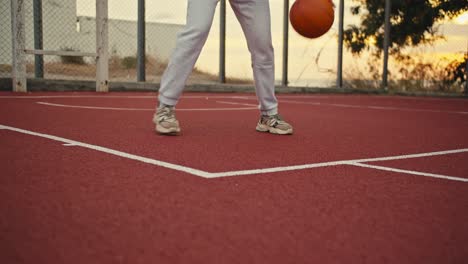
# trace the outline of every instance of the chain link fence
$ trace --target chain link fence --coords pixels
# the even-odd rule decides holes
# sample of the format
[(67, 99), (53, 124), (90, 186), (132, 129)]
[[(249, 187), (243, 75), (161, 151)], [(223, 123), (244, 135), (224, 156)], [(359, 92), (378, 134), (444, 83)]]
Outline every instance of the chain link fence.
[[(90, 38), (83, 37), (79, 29), (79, 25), (77, 21), (76, 6), (76, 0), (71, 0), (59, 1), (55, 0), (43, 1), (34, 1), (25, 1), (24, 10), (25, 34), (26, 38), (25, 46), (26, 50), (73, 51), (89, 52), (91, 53), (95, 52), (95, 34)], [(26, 55), (27, 78), (37, 78), (71, 80), (95, 80), (95, 73), (94, 58), (90, 57), (76, 56), (32, 55)], [(11, 6), (9, 0), (1, 0), (0, 18), (2, 26), (0, 33), (0, 77), (11, 77), (12, 52), (11, 47), (12, 43), (11, 22)]]
[[(96, 52), (96, 37), (95, 33), (81, 28), (80, 17), (77, 13), (77, 5), (80, 1), (70, 0), (64, 0), (60, 1), (43, 1), (43, 32), (44, 50), (48, 50), (71, 51), (92, 53)], [(95, 60), (93, 57), (79, 56), (45, 56), (45, 78), (50, 79), (94, 80), (96, 75)], [(91, 4), (86, 8), (95, 9), (95, 1), (91, 1)]]
[[(162, 2), (146, 1), (145, 8), (145, 67), (146, 82), (159, 83), (163, 72), (167, 65), (169, 58), (176, 43), (177, 35), (185, 23), (185, 17), (186, 1), (170, 2)], [(109, 1), (108, 11), (109, 18), (108, 23), (109, 45), (109, 80), (116, 82), (137, 82), (138, 13), (138, 1)], [(94, 0), (77, 0), (78, 6), (77, 26), (84, 40), (91, 42), (95, 37), (95, 17)], [(204, 83), (217, 78), (215, 72), (200, 72), (199, 68), (206, 69), (210, 67), (199, 66), (204, 64), (203, 59), (203, 53), (188, 83)], [(212, 34), (208, 42), (208, 46), (218, 37)]]
[[(422, 39), (426, 40), (434, 37), (435, 41), (417, 45), (417, 47), (403, 47), (396, 53), (390, 53), (388, 68), (388, 88), (390, 92), (404, 93), (423, 92), (438, 92), (454, 94), (461, 94), (465, 92), (466, 82), (466, 58), (468, 54), (468, 13), (466, 12), (452, 19), (447, 19), (437, 22), (434, 27), (435, 31), (430, 30), (434, 35), (433, 37), (427, 31)], [(370, 39), (371, 48), (362, 52), (358, 55), (351, 53), (349, 49), (345, 49), (344, 62), (344, 88), (361, 89), (381, 89), (383, 76), (383, 52), (376, 52), (377, 39)], [(345, 2), (346, 11), (344, 21), (345, 29), (352, 25), (360, 26), (362, 15), (351, 15), (351, 6), (356, 6), (358, 1), (349, 0)], [(389, 37), (394, 38), (397, 33), (393, 25)], [(391, 17), (391, 24), (398, 23), (397, 18), (393, 13)], [(455, 67), (459, 67), (457, 77), (453, 75)], [(385, 6), (385, 1), (381, 1), (381, 7)], [(391, 1), (395, 6), (397, 1)]]
[[(437, 27), (441, 37), (432, 44), (404, 50), (404, 56), (391, 55), (389, 62), (389, 89), (402, 92), (413, 91), (439, 91), (459, 94), (464, 91), (464, 69), (459, 70), (460, 76), (449, 76), (447, 69), (460, 66), (460, 61), (466, 60), (468, 45), (468, 14), (465, 13), (454, 21), (442, 21)], [(96, 53), (96, 0), (25, 0), (25, 22), (26, 50), (70, 51), (92, 53)], [(329, 32), (317, 39), (307, 39), (297, 34), (289, 24), (288, 85), (293, 87), (336, 88), (338, 65), (338, 0), (336, 0), (335, 23)], [(187, 1), (145, 1), (145, 64), (145, 81), (149, 83), (159, 83), (176, 43), (177, 35), (185, 25)], [(138, 42), (138, 1), (113, 0), (108, 2), (109, 78), (111, 82), (137, 82)], [(27, 77), (60, 80), (96, 80), (96, 58), (92, 56), (37, 55), (27, 55)], [(242, 30), (227, 0), (225, 66), (227, 83), (253, 85), (253, 80), (250, 56)], [(377, 56), (371, 51), (365, 51), (357, 56), (345, 48), (343, 59), (343, 87), (350, 89), (382, 89), (383, 56)], [(206, 44), (187, 84), (219, 84), (220, 56), (220, 13), (219, 6)], [(0, 0), (0, 78), (9, 78), (12, 74), (11, 0)], [(283, 75), (283, 17), (285, 0), (270, 0), (273, 43), (275, 54), (276, 83), (281, 86)], [(357, 3), (353, 0), (345, 0), (344, 28), (360, 24), (360, 15), (351, 15), (351, 7)], [(448, 82), (447, 78), (459, 78), (454, 82)]]
[(11, 76), (11, 52), (12, 54), (11, 47), (12, 40), (11, 27), (11, 13), (10, 4), (8, 0), (0, 0), (0, 60), (0, 78), (6, 78)]
[[(335, 87), (336, 83), (337, 66), (338, 58), (337, 54), (338, 47), (337, 43), (338, 35), (338, 9), (335, 9), (335, 20), (331, 29), (324, 35), (317, 39), (307, 39), (301, 36), (292, 28), (291, 24), (289, 24), (289, 66), (288, 73), (289, 85), (293, 86), (326, 88)], [(276, 0), (277, 3), (275, 8), (279, 10), (282, 0)], [(280, 11), (278, 10), (276, 15), (281, 16)], [(290, 1), (290, 9), (294, 2)], [(277, 28), (277, 34), (281, 31)]]
[[(111, 81), (137, 81), (137, 64), (138, 30), (137, 24), (138, 18), (138, 1), (132, 1), (128, 2), (120, 1), (111, 1), (109, 4), (109, 50), (110, 57), (109, 72)], [(177, 34), (182, 28), (185, 21), (180, 18), (174, 11), (180, 8), (179, 3), (163, 3), (151, 1), (146, 1), (145, 8), (145, 74), (147, 82), (158, 83), (169, 59), (171, 53), (175, 46)]]
[(437, 39), (433, 44), (421, 45), (416, 48), (411, 48), (404, 51), (402, 56), (392, 56), (389, 62), (390, 74), (389, 72), (390, 89), (397, 91), (407, 92), (418, 91), (432, 91), (458, 94), (463, 93), (466, 86), (463, 81), (464, 75), (463, 69), (466, 69), (466, 59), (468, 55), (468, 26), (457, 22), (455, 18), (455, 21), (446, 20), (437, 24)]

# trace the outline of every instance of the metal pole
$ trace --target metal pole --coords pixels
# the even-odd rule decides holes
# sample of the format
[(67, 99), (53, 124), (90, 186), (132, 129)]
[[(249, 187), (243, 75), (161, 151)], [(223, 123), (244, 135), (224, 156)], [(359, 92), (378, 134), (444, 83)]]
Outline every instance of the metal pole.
[(283, 57), (282, 78), (282, 86), (288, 86), (288, 59), (289, 41), (288, 43), (289, 37), (289, 0), (284, 0), (284, 5), (283, 26)]
[(145, 59), (146, 56), (145, 51), (145, 42), (146, 38), (145, 25), (145, 0), (138, 0), (138, 16), (137, 51), (137, 81), (139, 82), (143, 82), (146, 80), (145, 73), (146, 68)]
[[(465, 86), (464, 93), (465, 91), (465, 96), (468, 97), (468, 59), (465, 65)], [(466, 55), (464, 56), (468, 57), (468, 41), (467, 43), (467, 48)]]
[(96, 53), (97, 57), (96, 64), (96, 92), (108, 92), (109, 88), (109, 79), (108, 46), (108, 0), (100, 0), (96, 2)]
[(338, 89), (343, 89), (343, 42), (344, 22), (344, 0), (340, 0), (339, 5), (339, 20), (338, 47), (338, 53), (337, 74), (337, 82), (336, 84)]
[(225, 70), (226, 72), (225, 68), (226, 42), (226, 0), (221, 0), (220, 3), (220, 35), (219, 66), (219, 82), (221, 83), (225, 83), (226, 81)]
[(465, 66), (465, 96), (467, 96), (468, 98), (468, 60)]
[(383, 76), (382, 87), (384, 90), (388, 90), (388, 67), (389, 53), (390, 37), (391, 23), (390, 25), (391, 4), (391, 0), (385, 0), (385, 27), (384, 32), (385, 30), (384, 41), (384, 51), (383, 72)]
[[(34, 0), (33, 4), (34, 16), (34, 49), (37, 50), (43, 50), (43, 31), (42, 8), (42, 0)], [(43, 55), (35, 55), (35, 77), (38, 78), (43, 78), (44, 76), (44, 64)]]
[(11, 16), (12, 52), (12, 84), (14, 92), (27, 92), (26, 64), (25, 51), (25, 16), (24, 12), (25, 2), (24, 0), (11, 0)]

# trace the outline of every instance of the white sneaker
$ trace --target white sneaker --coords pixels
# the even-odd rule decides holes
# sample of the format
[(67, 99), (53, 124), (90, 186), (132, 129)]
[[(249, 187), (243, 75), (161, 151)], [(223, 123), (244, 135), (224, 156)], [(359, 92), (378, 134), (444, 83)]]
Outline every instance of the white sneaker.
[(266, 116), (262, 115), (257, 125), (256, 130), (260, 132), (268, 132), (273, 134), (288, 135), (293, 134), (293, 129), (291, 125), (286, 122), (277, 114), (278, 115)]
[(163, 105), (158, 108), (153, 118), (153, 121), (156, 125), (155, 129), (159, 134), (168, 135), (176, 135), (180, 133), (180, 128), (178, 120), (176, 119), (174, 106), (169, 106)]

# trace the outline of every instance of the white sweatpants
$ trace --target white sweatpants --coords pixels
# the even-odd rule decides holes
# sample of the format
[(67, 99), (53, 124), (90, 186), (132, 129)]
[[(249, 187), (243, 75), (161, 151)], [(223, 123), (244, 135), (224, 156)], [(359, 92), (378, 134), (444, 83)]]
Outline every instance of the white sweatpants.
[[(240, 23), (247, 40), (248, 48), (251, 54), (252, 66), (254, 75), (255, 87), (261, 113), (265, 115), (272, 115), (277, 114), (278, 105), (274, 89), (274, 53), (271, 36), (271, 24), (270, 17), (269, 0), (230, 0), (230, 4)], [(183, 91), (186, 81), (191, 73), (208, 36), (212, 23), (216, 6), (219, 0), (188, 0), (186, 27), (179, 33), (176, 46), (161, 80), (161, 86), (159, 92), (159, 102), (166, 105), (176, 105)]]

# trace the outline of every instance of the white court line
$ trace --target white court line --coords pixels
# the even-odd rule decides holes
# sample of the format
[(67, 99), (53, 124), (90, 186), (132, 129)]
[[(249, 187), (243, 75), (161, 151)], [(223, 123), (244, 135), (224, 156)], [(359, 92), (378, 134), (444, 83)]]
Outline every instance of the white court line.
[(98, 98), (107, 99), (105, 98), (113, 99), (118, 98), (131, 99), (129, 98), (138, 99), (155, 99), (158, 97), (156, 96), (118, 96), (102, 94), (103, 95), (45, 95), (41, 96), (37, 95), (31, 96), (26, 95), (22, 96), (0, 96), (0, 99), (42, 99), (46, 98), (47, 99), (68, 98)]
[(334, 161), (332, 162), (327, 162), (317, 163), (298, 165), (278, 167), (266, 168), (260, 169), (244, 170), (224, 172), (210, 173), (209, 178), (214, 178), (227, 177), (247, 175), (258, 174), (273, 173), (291, 171), (302, 170), (314, 168), (334, 166), (343, 165), (348, 165), (349, 161)]
[(69, 108), (88, 109), (104, 110), (108, 110), (127, 111), (155, 111), (155, 108), (124, 108), (104, 107), (87, 106), (71, 105), (59, 104), (44, 102), (36, 102), (37, 104), (51, 106)]
[(281, 100), (280, 98), (279, 102), (281, 103), (302, 104), (310, 105), (331, 106), (335, 107), (352, 108), (370, 109), (379, 110), (390, 110), (403, 111), (420, 112), (441, 113), (462, 114), (468, 114), (468, 112), (462, 111), (452, 111), (438, 110), (426, 109), (406, 108), (392, 107), (370, 106), (359, 105), (339, 104), (324, 103), (318, 102), (305, 102), (301, 101)]
[[(300, 99), (309, 99), (313, 98), (317, 99), (324, 98), (328, 98), (328, 96), (316, 96), (312, 95), (308, 96), (297, 96), (277, 95), (280, 103), (305, 104), (314, 105), (321, 105), (338, 107), (355, 108), (382, 110), (412, 111), (417, 112), (447, 113), (456, 114), (468, 114), (468, 111), (450, 111), (427, 109), (417, 109), (407, 108), (389, 107), (356, 105), (342, 104), (335, 104), (315, 102), (307, 102), (286, 100), (282, 100), (282, 98)], [(60, 95), (52, 96), (46, 95), (48, 96), (0, 96), (0, 99), (4, 98), (5, 99), (11, 98), (16, 99), (29, 99), (33, 98), (37, 99), (44, 98), (96, 98), (105, 99), (124, 98), (128, 99), (132, 98), (137, 99), (156, 99), (157, 95), (151, 96), (125, 96), (103, 95)], [(180, 99), (193, 99), (208, 98), (231, 99), (242, 99), (247, 100), (256, 99), (256, 96), (204, 96), (184, 96)], [(398, 99), (429, 100), (439, 100), (436, 98), (414, 98), (398, 97)], [(189, 109), (185, 111), (213, 111), (208, 109), (197, 110)], [(442, 99), (443, 100), (465, 100), (467, 99), (451, 98)], [(373, 96), (376, 98), (387, 98), (385, 97)], [(241, 110), (251, 110), (249, 109), (243, 109), (235, 108)], [(117, 109), (109, 109), (113, 111)], [(234, 109), (226, 109), (230, 111)], [(182, 109), (178, 109), (183, 111)]]
[(64, 143), (69, 145), (78, 146), (109, 154), (150, 164), (174, 170), (188, 173), (194, 175), (202, 177), (207, 178), (207, 172), (180, 165), (170, 163), (153, 159), (131, 154), (124, 152), (115, 150), (108, 148), (85, 143), (64, 138), (60, 137), (26, 130), (12, 127), (8, 126), (0, 125), (0, 129), (5, 129), (29, 135), (45, 138), (56, 141)]
[[(444, 98), (418, 97), (394, 96), (368, 95), (344, 95), (340, 94), (336, 95), (289, 95), (278, 94), (277, 96), (280, 100), (281, 98), (300, 99), (307, 99), (314, 98), (319, 99), (330, 98), (345, 97), (350, 96), (365, 97), (369, 97), (377, 99), (384, 99), (393, 98), (401, 100), (431, 101), (466, 101), (466, 99), (460, 98), (450, 98), (452, 97)], [(52, 98), (112, 98), (124, 98), (147, 99), (156, 99), (157, 95), (155, 91), (154, 95), (108, 95), (106, 94), (94, 95), (35, 95), (7, 96), (0, 96), (0, 99), (29, 99)], [(256, 99), (256, 95), (237, 96), (215, 95), (183, 95), (181, 99), (188, 98), (190, 99), (195, 98), (215, 98), (238, 99)]]
[[(0, 99), (49, 99), (72, 98), (86, 98), (109, 99), (116, 99), (120, 98), (125, 99), (157, 99), (157, 95), (111, 95), (104, 94), (100, 95), (42, 95), (44, 96), (39, 95), (35, 95), (27, 96), (29, 95), (19, 96), (0, 96)], [(258, 97), (254, 96), (243, 96), (211, 95), (201, 95), (193, 96), (189, 95), (185, 95), (180, 98), (183, 99), (207, 99), (205, 98), (213, 99), (217, 98), (218, 99), (254, 99)], [(302, 97), (300, 98), (317, 98), (312, 96)]]
[(354, 163), (374, 162), (379, 161), (384, 161), (417, 158), (435, 156), (453, 154), (459, 153), (468, 152), (468, 148), (464, 148), (466, 149), (462, 149), (443, 151), (433, 152), (414, 154), (393, 156), (374, 158), (363, 159), (347, 160), (328, 162), (299, 165), (277, 167), (262, 169), (244, 170), (227, 172), (215, 173), (210, 174), (213, 178), (218, 177), (223, 177), (256, 174), (269, 173), (299, 170), (322, 167), (330, 166), (345, 165), (354, 165)]
[(445, 151), (429, 152), (425, 153), (413, 154), (394, 156), (383, 157), (377, 158), (373, 158), (361, 159), (353, 160), (353, 162), (364, 163), (371, 162), (386, 161), (404, 159), (420, 158), (427, 157), (444, 155), (461, 153), (468, 152), (468, 147), (463, 149), (449, 150)]
[(428, 173), (409, 170), (406, 170), (388, 167), (365, 164), (364, 164), (356, 162), (351, 165), (367, 168), (370, 168), (379, 170), (395, 172), (421, 176), (436, 178), (450, 180), (465, 182), (468, 182), (468, 178), (462, 178), (456, 177), (437, 174)]
[(216, 101), (217, 103), (226, 104), (237, 105), (250, 106), (257, 107), (259, 106), (254, 104), (238, 103), (234, 102), (220, 101)]
[[(214, 178), (245, 175), (260, 174), (279, 172), (301, 170), (313, 168), (346, 165), (350, 165), (357, 166), (363, 162), (380, 161), (403, 159), (423, 157), (452, 154), (457, 153), (468, 152), (468, 148), (462, 149), (423, 153), (376, 158), (348, 160), (327, 162), (299, 165), (278, 167), (258, 169), (248, 170), (233, 171), (213, 173), (184, 166), (131, 154), (103, 147), (76, 141), (60, 137), (26, 130), (8, 126), (0, 125), (0, 129), (5, 129), (21, 133), (53, 140), (102, 152), (142, 162), (183, 172), (198, 176), (205, 178)], [(443, 179), (452, 180), (467, 182), (467, 179), (449, 176), (443, 176), (448, 177)], [(434, 175), (426, 174), (425, 176), (429, 177), (440, 178), (441, 175)]]
[[(87, 106), (73, 105), (59, 104), (44, 102), (35, 102), (38, 104), (50, 106), (69, 108), (88, 109), (101, 110), (105, 110), (128, 111), (155, 111), (155, 108), (125, 108), (107, 107)], [(180, 111), (227, 111), (248, 110), (252, 110), (257, 108), (249, 107), (241, 107), (239, 108), (178, 108), (175, 110)]]

